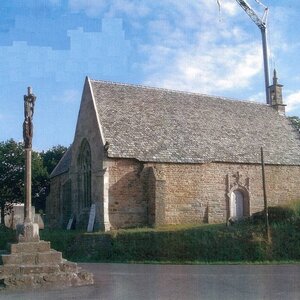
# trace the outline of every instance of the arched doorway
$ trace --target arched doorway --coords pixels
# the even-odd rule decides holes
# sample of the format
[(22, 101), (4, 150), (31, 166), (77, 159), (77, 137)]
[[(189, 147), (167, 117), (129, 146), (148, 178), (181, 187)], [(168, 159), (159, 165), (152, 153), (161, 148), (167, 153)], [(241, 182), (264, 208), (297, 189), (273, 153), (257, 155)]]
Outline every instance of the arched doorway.
[(230, 202), (230, 217), (233, 218), (239, 219), (243, 217), (245, 215), (245, 211), (244, 206), (245, 208), (244, 200), (244, 196), (242, 192), (238, 190), (236, 190), (231, 193)]

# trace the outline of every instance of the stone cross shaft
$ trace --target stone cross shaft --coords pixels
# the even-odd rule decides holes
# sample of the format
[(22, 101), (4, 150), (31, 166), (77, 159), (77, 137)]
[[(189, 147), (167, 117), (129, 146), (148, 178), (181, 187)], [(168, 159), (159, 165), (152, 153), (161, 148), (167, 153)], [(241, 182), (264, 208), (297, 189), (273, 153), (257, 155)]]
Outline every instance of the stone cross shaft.
[(17, 238), (19, 242), (35, 242), (39, 241), (39, 229), (38, 224), (33, 222), (31, 202), (31, 165), (32, 145), (33, 129), (33, 125), (32, 121), (34, 112), (34, 106), (36, 98), (32, 92), (32, 90), (29, 86), (28, 90), (28, 94), (24, 96), (24, 111), (23, 134), (25, 153), (25, 200), (24, 217), (25, 219), (23, 224), (17, 224)]
[(23, 135), (25, 151), (25, 193), (26, 197), (25, 202), (25, 222), (27, 223), (32, 222), (31, 197), (31, 158), (32, 148), (33, 126), (32, 122), (34, 110), (34, 106), (36, 98), (32, 92), (31, 87), (28, 87), (28, 94), (24, 96), (24, 117), (25, 117), (23, 125)]

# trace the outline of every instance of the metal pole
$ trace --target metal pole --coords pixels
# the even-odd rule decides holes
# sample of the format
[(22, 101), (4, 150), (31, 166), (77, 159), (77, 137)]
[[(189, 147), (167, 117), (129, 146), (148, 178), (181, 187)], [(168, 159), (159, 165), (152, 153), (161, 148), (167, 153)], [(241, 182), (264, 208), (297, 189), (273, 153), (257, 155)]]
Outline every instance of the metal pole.
[(262, 174), (263, 192), (264, 201), (264, 205), (265, 219), (266, 231), (267, 241), (270, 242), (270, 233), (269, 226), (268, 209), (267, 198), (266, 187), (265, 172), (264, 155), (263, 151), (263, 147), (261, 147), (261, 158)]
[(272, 104), (271, 102), (269, 88), (270, 85), (269, 80), (269, 72), (268, 55), (267, 40), (267, 36), (266, 27), (261, 27), (262, 40), (263, 52), (264, 69), (265, 81), (266, 102), (266, 103), (271, 105)]

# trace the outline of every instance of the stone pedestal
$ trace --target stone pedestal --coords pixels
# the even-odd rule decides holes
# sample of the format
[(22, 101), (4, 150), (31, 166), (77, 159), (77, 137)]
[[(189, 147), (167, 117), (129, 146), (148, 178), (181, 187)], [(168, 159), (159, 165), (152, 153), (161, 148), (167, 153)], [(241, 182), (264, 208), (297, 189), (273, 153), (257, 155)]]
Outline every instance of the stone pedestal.
[(39, 228), (38, 224), (30, 222), (26, 222), (23, 224), (19, 224), (16, 226), (17, 240), (20, 242), (37, 242), (40, 240), (39, 235)]
[(80, 271), (76, 263), (69, 262), (62, 258), (62, 253), (54, 250), (50, 248), (50, 242), (44, 241), (34, 241), (30, 242), (21, 242), (11, 245), (11, 254), (2, 255), (2, 260), (3, 264), (0, 268), (0, 287), (12, 289), (28, 289), (45, 287), (50, 288), (89, 285), (93, 284), (93, 275), (85, 271)]

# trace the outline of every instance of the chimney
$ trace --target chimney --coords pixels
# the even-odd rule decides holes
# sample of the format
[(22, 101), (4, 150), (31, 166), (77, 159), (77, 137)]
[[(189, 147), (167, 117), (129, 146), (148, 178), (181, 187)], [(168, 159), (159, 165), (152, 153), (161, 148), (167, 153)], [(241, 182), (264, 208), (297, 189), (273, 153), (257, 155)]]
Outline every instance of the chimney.
[(282, 89), (283, 85), (279, 84), (278, 85), (278, 80), (275, 68), (274, 70), (273, 77), (273, 85), (269, 86), (269, 89), (271, 101), (271, 105), (279, 114), (284, 116), (285, 114), (285, 108), (286, 104), (283, 104), (282, 95)]

